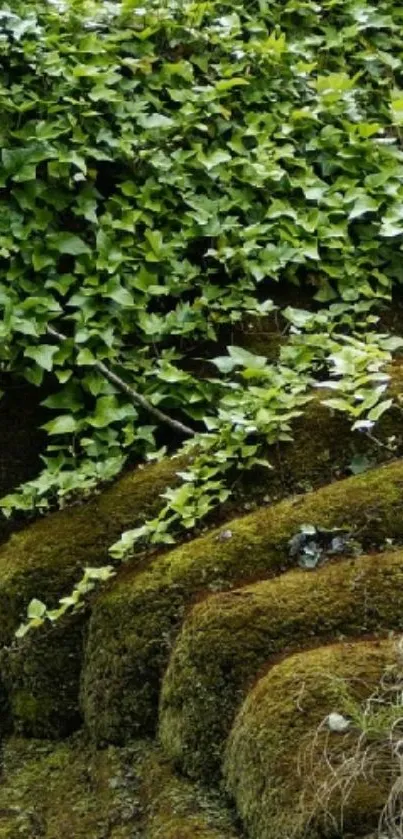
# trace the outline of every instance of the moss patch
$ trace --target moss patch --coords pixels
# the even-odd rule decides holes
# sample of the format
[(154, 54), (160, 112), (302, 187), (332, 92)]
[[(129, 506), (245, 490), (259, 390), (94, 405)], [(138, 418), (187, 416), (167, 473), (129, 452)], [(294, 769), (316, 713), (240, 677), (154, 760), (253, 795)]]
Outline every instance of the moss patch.
[(68, 593), (71, 586), (80, 576), (84, 566), (101, 565), (108, 561), (108, 548), (121, 532), (155, 513), (161, 505), (160, 494), (174, 479), (181, 462), (168, 459), (147, 468), (136, 470), (124, 476), (110, 488), (86, 504), (54, 513), (43, 519), (38, 520), (21, 532), (13, 535), (0, 550), (0, 643), (7, 643), (18, 623), (20, 614), (32, 597), (39, 596), (53, 604), (62, 593)]
[[(251, 839), (281, 839), (292, 835), (295, 839), (354, 835), (361, 836), (376, 826), (379, 813), (386, 799), (392, 778), (391, 760), (370, 778), (360, 778), (352, 787), (350, 795), (343, 808), (343, 829), (340, 825), (341, 794), (337, 789), (329, 798), (315, 799), (319, 784), (333, 781), (323, 755), (325, 747), (336, 766), (344, 755), (351, 756), (356, 746), (359, 732), (353, 730), (343, 735), (331, 732), (325, 724), (318, 733), (318, 727), (329, 713), (343, 711), (346, 697), (355, 704), (364, 702), (376, 687), (385, 667), (394, 659), (394, 651), (390, 641), (379, 644), (373, 642), (330, 646), (292, 656), (272, 668), (248, 696), (237, 718), (228, 743), (225, 764), (226, 782)], [(323, 811), (323, 804), (328, 809), (328, 818)], [(340, 679), (345, 686), (341, 694)]]
[(365, 544), (381, 543), (388, 537), (403, 539), (403, 518), (395, 513), (400, 508), (403, 491), (403, 461), (397, 461), (381, 468), (334, 484), (310, 494), (285, 501), (230, 522), (231, 538), (224, 538), (220, 529), (155, 559), (145, 569), (123, 573), (95, 603), (90, 623), (82, 690), (82, 703), (86, 723), (91, 734), (98, 742), (121, 742), (141, 731), (151, 731), (155, 725), (160, 678), (168, 662), (173, 642), (186, 610), (195, 598), (214, 591), (228, 589), (244, 581), (277, 575), (295, 562), (289, 558), (288, 541), (303, 523), (308, 522), (325, 527), (350, 526)]
[[(180, 459), (166, 459), (159, 463), (126, 474), (113, 485), (87, 503), (56, 512), (36, 521), (21, 532), (13, 535), (0, 549), (0, 644), (7, 643), (18, 621), (19, 614), (33, 596), (40, 596), (53, 604), (77, 579), (85, 565), (99, 565), (108, 561), (108, 548), (125, 529), (132, 527), (156, 513), (161, 506), (160, 494), (169, 486), (177, 482), (176, 472), (184, 465)], [(273, 472), (258, 469), (239, 486), (242, 499), (259, 502), (267, 492), (271, 499), (280, 498), (297, 489), (318, 486), (343, 474), (355, 453), (366, 452), (374, 462), (385, 456), (385, 450), (378, 449), (361, 434), (349, 432), (348, 424), (340, 414), (332, 414), (319, 404), (319, 397), (307, 407), (306, 414), (295, 424), (295, 443), (273, 448), (269, 455), (274, 467)], [(400, 414), (391, 412), (381, 419), (377, 432), (382, 440), (392, 431), (398, 438), (400, 431)], [(238, 498), (224, 506), (223, 518), (227, 519), (243, 503)], [(395, 365), (390, 387), (399, 389), (402, 376), (401, 366)]]
[(57, 738), (66, 736), (79, 728), (81, 721), (78, 703), (85, 615), (81, 612), (65, 619), (59, 623), (31, 632), (21, 640), (2, 650), (0, 654), (0, 667), (8, 698), (9, 710), (13, 720), (14, 731), (19, 734), (34, 737)]
[(37, 836), (47, 839), (96, 839), (133, 839), (133, 827), (138, 819), (136, 804), (139, 783), (135, 771), (132, 775), (132, 755), (130, 749), (124, 752), (111, 749), (98, 753), (90, 749), (78, 739), (55, 746), (47, 741), (25, 740), (14, 738), (3, 746), (3, 771), (0, 784), (0, 839), (32, 839)]
[(142, 771), (143, 780), (140, 790), (140, 798), (144, 802), (146, 813), (144, 838), (149, 839), (235, 839), (236, 835), (233, 822), (218, 793), (209, 793), (197, 784), (193, 784), (173, 772), (172, 765), (157, 752), (153, 752), (144, 763)]
[(139, 740), (122, 749), (110, 748), (99, 752), (91, 748), (79, 734), (57, 746), (49, 741), (25, 740), (15, 737), (4, 744), (0, 785), (0, 839), (32, 839), (37, 836), (48, 839), (150, 839), (236, 839), (230, 816), (217, 797), (209, 796), (198, 787), (175, 775), (155, 744)]

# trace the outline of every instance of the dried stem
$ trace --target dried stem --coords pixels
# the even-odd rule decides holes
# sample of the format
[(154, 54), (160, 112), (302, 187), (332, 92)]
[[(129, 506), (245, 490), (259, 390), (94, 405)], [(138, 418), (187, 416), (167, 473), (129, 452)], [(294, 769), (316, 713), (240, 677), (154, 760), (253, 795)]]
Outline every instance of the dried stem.
[[(143, 396), (107, 367), (103, 361), (95, 361), (94, 366), (109, 382), (115, 386), (122, 392), (129, 396), (132, 401), (157, 419), (162, 423), (168, 425), (177, 432), (188, 437), (195, 436), (195, 431), (182, 423), (172, 418), (154, 406)], [(47, 334), (55, 338), (60, 342), (67, 341), (67, 336), (48, 325), (47, 330)]]

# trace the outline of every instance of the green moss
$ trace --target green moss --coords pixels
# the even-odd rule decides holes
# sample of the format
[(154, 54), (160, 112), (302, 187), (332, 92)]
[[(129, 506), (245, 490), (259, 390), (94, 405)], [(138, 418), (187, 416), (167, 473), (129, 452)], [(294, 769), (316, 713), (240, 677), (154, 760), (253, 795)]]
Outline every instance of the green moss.
[(0, 785), (0, 839), (32, 839), (37, 836), (47, 839), (133, 839), (138, 836), (148, 839), (236, 839), (230, 817), (218, 797), (206, 794), (202, 789), (175, 775), (155, 744), (145, 741), (138, 741), (123, 749), (109, 748), (100, 752), (92, 749), (80, 734), (61, 744), (54, 744), (48, 741), (26, 740), (14, 737), (4, 744)]
[[(62, 511), (37, 521), (24, 531), (15, 535), (0, 550), (0, 644), (8, 645), (31, 597), (39, 597), (52, 606), (60, 596), (68, 593), (86, 565), (98, 565), (108, 561), (107, 548), (125, 528), (133, 526), (156, 512), (161, 504), (160, 493), (176, 480), (176, 472), (181, 465), (180, 460), (166, 460), (159, 464), (126, 475), (89, 503)], [(47, 655), (38, 633), (24, 646), (31, 663), (26, 669), (23, 654), (12, 651), (12, 678), (9, 682), (18, 725), (26, 733), (41, 733), (53, 737), (59, 732), (70, 731), (79, 719), (77, 688), (81, 659), (81, 635), (68, 622), (62, 632), (50, 632), (47, 637), (50, 647)], [(243, 480), (241, 499), (237, 498), (222, 511), (223, 522), (246, 501), (248, 506), (257, 505), (267, 493), (271, 499), (284, 496), (293, 487), (315, 486), (339, 475), (343, 463), (344, 469), (364, 437), (349, 435), (345, 421), (338, 414), (333, 417), (315, 401), (296, 427), (296, 443), (277, 448), (271, 454), (274, 471), (259, 470)], [(161, 624), (160, 615), (166, 608), (165, 590), (160, 596), (153, 585), (150, 597), (161, 603), (156, 615), (151, 617), (148, 605), (144, 606), (149, 628), (145, 632), (152, 662), (144, 680), (144, 706), (148, 705), (148, 682), (157, 682), (171, 641), (172, 623), (176, 625), (188, 600), (188, 589), (194, 594), (203, 586), (203, 574), (207, 585), (220, 586), (221, 568), (211, 576), (215, 558), (211, 556), (208, 561), (210, 568), (201, 574), (190, 572), (195, 578), (194, 584), (186, 579), (184, 595), (170, 587), (171, 604), (168, 619)], [(20, 690), (38, 696), (37, 711), (49, 707), (49, 712), (36, 720), (29, 714), (29, 725), (21, 711), (26, 703), (14, 700)], [(132, 718), (132, 702), (124, 698), (115, 728), (119, 730), (122, 720)], [(239, 567), (230, 574), (230, 583), (268, 566), (257, 563), (243, 573)], [(248, 532), (243, 539), (238, 528), (235, 553), (254, 548)], [(154, 717), (154, 707), (140, 713), (146, 725), (141, 730), (151, 730), (147, 723)], [(198, 563), (199, 540), (190, 548), (185, 548), (173, 557), (195, 552)], [(59, 692), (69, 700), (59, 704), (53, 685), (60, 685)], [(216, 551), (215, 534), (209, 544)], [(132, 638), (127, 642), (132, 649)], [(54, 640), (56, 653), (52, 653)], [(120, 733), (113, 738), (121, 739)]]
[[(126, 474), (112, 486), (86, 504), (71, 507), (38, 520), (21, 532), (13, 535), (7, 543), (0, 548), (0, 643), (7, 643), (16, 625), (20, 612), (32, 596), (40, 595), (52, 602), (65, 592), (78, 577), (84, 565), (98, 565), (106, 562), (108, 546), (115, 541), (123, 530), (134, 526), (155, 513), (161, 506), (160, 494), (167, 486), (177, 482), (176, 473), (184, 463), (179, 459), (166, 459), (160, 463)], [(368, 446), (362, 434), (349, 435), (347, 424), (339, 414), (332, 415), (315, 400), (308, 408), (305, 416), (296, 423), (295, 443), (276, 448), (269, 454), (275, 467), (272, 474), (265, 470), (254, 473), (251, 479), (260, 484), (253, 491), (260, 500), (267, 491), (271, 497), (283, 497), (291, 490), (307, 484), (317, 486), (330, 480), (344, 470), (355, 452)], [(395, 418), (388, 419), (387, 430), (399, 434), (400, 421)], [(400, 367), (396, 366), (393, 381), (401, 375)], [(233, 507), (229, 504), (226, 508), (227, 515), (231, 514)], [(251, 483), (246, 479), (247, 491), (251, 491)], [(379, 433), (381, 438), (385, 435), (380, 424)]]
[(305, 647), (316, 641), (403, 628), (403, 598), (398, 596), (403, 584), (403, 551), (347, 559), (312, 572), (294, 570), (273, 580), (265, 581), (211, 597), (195, 607), (185, 624), (172, 655), (162, 689), (160, 734), (167, 754), (176, 761), (192, 776), (210, 777), (219, 770), (223, 748), (235, 714), (246, 693), (262, 669), (286, 650)]
[(89, 732), (99, 742), (124, 742), (125, 738), (154, 729), (160, 679), (168, 661), (173, 642), (185, 613), (196, 597), (216, 591), (228, 589), (244, 581), (276, 575), (290, 566), (288, 541), (303, 523), (309, 522), (325, 527), (348, 526), (355, 529), (365, 544), (382, 543), (386, 537), (403, 539), (403, 518), (395, 513), (401, 503), (403, 476), (403, 462), (398, 461), (300, 497), (296, 497), (229, 522), (231, 537), (223, 539), (221, 529), (216, 530), (155, 559), (141, 570), (124, 572), (96, 602), (90, 622), (82, 689), (82, 706)]
[(343, 828), (340, 824), (342, 797), (337, 785), (333, 794), (325, 793), (334, 779), (326, 755), (336, 767), (344, 757), (351, 757), (357, 745), (359, 733), (353, 726), (348, 734), (331, 733), (326, 725), (320, 725), (330, 712), (343, 712), (346, 701), (362, 704), (377, 686), (386, 666), (393, 660), (395, 652), (390, 642), (376, 643), (370, 642), (330, 646), (295, 655), (274, 666), (249, 694), (237, 718), (228, 743), (224, 769), (228, 789), (235, 799), (238, 810), (251, 839), (280, 839), (292, 835), (295, 839), (355, 835), (362, 836), (377, 826), (379, 813), (386, 799), (393, 773), (390, 752), (378, 775), (376, 771), (352, 783), (349, 796), (343, 807)]
[(142, 772), (143, 780), (140, 792), (141, 800), (145, 803), (146, 815), (146, 824), (144, 839), (197, 839), (235, 839), (235, 832), (232, 820), (218, 793), (209, 793), (197, 784), (193, 784), (173, 772), (171, 764), (156, 751), (144, 763)]
[(144, 469), (138, 469), (124, 476), (112, 486), (86, 504), (69, 508), (38, 520), (21, 532), (12, 536), (0, 550), (0, 603), (1, 607), (0, 642), (7, 643), (18, 622), (18, 616), (33, 596), (39, 596), (53, 604), (63, 592), (68, 593), (71, 586), (81, 575), (83, 567), (104, 564), (108, 559), (108, 546), (126, 529), (155, 513), (161, 505), (160, 493), (175, 480), (176, 471), (180, 468), (180, 461), (167, 460)]
[[(52, 604), (56, 604), (58, 597), (68, 592), (79, 577), (85, 565), (99, 565), (108, 561), (108, 548), (119, 536), (123, 530), (134, 526), (157, 512), (161, 505), (160, 493), (177, 481), (176, 472), (184, 464), (179, 460), (167, 459), (158, 464), (126, 474), (112, 486), (87, 503), (54, 513), (33, 523), (24, 530), (14, 535), (0, 549), (0, 644), (8, 643), (30, 599), (36, 595)], [(259, 499), (267, 492), (273, 497), (281, 497), (288, 493), (291, 470), (295, 470), (297, 482), (302, 475), (315, 482), (330, 479), (329, 464), (323, 469), (323, 450), (330, 451), (331, 441), (341, 438), (322, 419), (314, 437), (322, 437), (316, 453), (310, 448), (311, 467), (308, 462), (297, 467), (292, 444), (273, 452), (274, 471), (261, 470), (246, 478), (242, 498), (250, 502), (252, 495)], [(306, 440), (302, 429), (298, 435), (298, 448), (305, 450), (311, 437), (305, 428)], [(231, 515), (233, 505), (227, 504), (223, 517)], [(294, 465), (287, 468), (288, 457)], [(239, 505), (239, 499), (235, 499), (235, 505)], [(309, 422), (315, 421), (310, 414)]]
[(55, 746), (47, 741), (26, 741), (14, 738), (3, 746), (3, 771), (0, 786), (0, 839), (32, 839), (38, 835), (46, 839), (104, 839), (105, 835), (113, 839), (132, 839), (134, 827), (138, 820), (135, 804), (138, 785), (136, 774), (132, 774), (132, 753), (130, 749), (123, 752), (112, 749), (96, 753), (78, 739)]
[(1, 654), (1, 670), (8, 697), (9, 705), (15, 731), (19, 734), (35, 737), (56, 738), (68, 735), (79, 727), (81, 720), (78, 704), (79, 685), (82, 655), (82, 634), (84, 623), (83, 614), (72, 615), (58, 624), (31, 632), (23, 639), (4, 649)]
[(113, 486), (87, 504), (55, 513), (34, 523), (25, 530), (13, 536), (0, 550), (0, 645), (6, 648), (1, 655), (1, 666), (5, 672), (17, 729), (27, 734), (53, 737), (70, 732), (80, 721), (78, 701), (82, 646), (82, 629), (86, 615), (63, 621), (56, 627), (32, 632), (23, 643), (9, 649), (9, 644), (31, 598), (38, 597), (50, 605), (56, 605), (58, 598), (69, 593), (85, 567), (108, 563), (108, 546), (127, 528), (156, 512), (161, 505), (160, 493), (170, 484), (175, 483), (175, 474), (181, 462), (167, 460), (124, 476)]

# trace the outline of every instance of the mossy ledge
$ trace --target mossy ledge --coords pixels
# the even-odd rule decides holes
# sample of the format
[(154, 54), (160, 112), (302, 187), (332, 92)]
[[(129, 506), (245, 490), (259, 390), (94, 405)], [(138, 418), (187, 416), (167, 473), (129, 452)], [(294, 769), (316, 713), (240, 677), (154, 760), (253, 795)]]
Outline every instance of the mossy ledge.
[(78, 728), (81, 722), (78, 700), (82, 658), (82, 637), (89, 609), (61, 621), (55, 626), (42, 627), (30, 633), (20, 642), (10, 643), (32, 597), (38, 597), (51, 605), (56, 605), (59, 597), (68, 594), (82, 574), (85, 566), (103, 565), (110, 561), (108, 548), (124, 529), (141, 522), (148, 516), (155, 514), (161, 506), (160, 493), (178, 480), (176, 473), (182, 462), (178, 459), (166, 459), (160, 463), (133, 471), (84, 505), (72, 507), (37, 520), (24, 530), (14, 535), (0, 549), (0, 669), (7, 688), (10, 709), (16, 731), (27, 736), (55, 737), (65, 736)]
[[(160, 462), (125, 474), (111, 486), (84, 504), (72, 506), (39, 519), (11, 537), (0, 549), (0, 605), (2, 617), (0, 624), (0, 645), (8, 642), (31, 597), (39, 596), (53, 605), (61, 595), (67, 593), (80, 575), (84, 566), (101, 565), (108, 561), (108, 548), (124, 530), (135, 526), (158, 512), (162, 505), (161, 492), (178, 482), (177, 472), (186, 464), (184, 458), (166, 458)], [(376, 444), (358, 432), (350, 432), (347, 419), (339, 413), (333, 414), (319, 402), (319, 396), (308, 405), (305, 414), (295, 422), (295, 439), (293, 443), (270, 448), (267, 454), (274, 467), (272, 472), (262, 468), (244, 476), (239, 485), (239, 495), (224, 506), (219, 518), (224, 521), (243, 508), (244, 501), (250, 507), (262, 502), (266, 494), (271, 502), (283, 498), (291, 492), (315, 488), (345, 474), (354, 454), (366, 453), (375, 465), (391, 456), (384, 447)], [(382, 417), (377, 432), (381, 443), (394, 433), (397, 447), (402, 444), (400, 410), (393, 409)], [(396, 365), (391, 371), (390, 393), (399, 391), (403, 365)]]
[(403, 539), (403, 518), (396, 514), (403, 497), (403, 461), (399, 460), (361, 475), (344, 480), (303, 496), (292, 498), (230, 522), (226, 527), (226, 533), (218, 529), (155, 559), (142, 569), (123, 572), (97, 600), (94, 606), (89, 626), (82, 686), (82, 708), (88, 730), (98, 743), (119, 742), (140, 732), (150, 732), (155, 728), (160, 681), (168, 662), (172, 646), (186, 612), (194, 600), (210, 593), (229, 589), (249, 580), (274, 577), (296, 562), (289, 555), (288, 541), (305, 522), (331, 528), (344, 526), (354, 531), (365, 546), (383, 544), (386, 538)]
[(338, 561), (311, 572), (296, 569), (276, 578), (211, 597), (196, 606), (185, 623), (171, 657), (162, 690), (160, 720), (160, 736), (166, 752), (191, 776), (207, 778), (218, 772), (225, 741), (237, 709), (262, 668), (269, 666), (270, 660), (287, 651), (334, 639), (403, 628), (403, 555), (403, 551), (391, 552)]
[(113, 747), (100, 751), (94, 750), (80, 733), (69, 740), (56, 744), (43, 740), (26, 740), (14, 737), (3, 744), (2, 757), (2, 777), (0, 783), (0, 839), (32, 839), (38, 835), (46, 839), (71, 839), (135, 839), (196, 839), (238, 839), (230, 816), (218, 795), (209, 795), (199, 787), (176, 775), (156, 744), (149, 741), (136, 741), (121, 750)]
[(324, 753), (325, 748), (335, 764), (352, 754), (357, 745), (358, 733), (353, 727), (344, 734), (329, 731), (328, 726), (319, 727), (330, 712), (344, 713), (346, 704), (359, 708), (377, 687), (386, 667), (395, 660), (395, 650), (391, 641), (333, 645), (294, 655), (274, 666), (249, 694), (238, 715), (228, 742), (224, 767), (227, 788), (234, 798), (240, 815), (251, 839), (284, 839), (287, 835), (297, 839), (308, 836), (312, 839), (346, 836), (363, 836), (376, 827), (380, 811), (385, 803), (394, 776), (390, 755), (379, 773), (369, 778), (361, 777), (352, 786), (348, 800), (344, 802), (342, 827), (340, 823), (342, 798), (338, 788), (328, 801), (316, 791), (328, 780), (333, 780)]
[(8, 643), (31, 597), (40, 597), (52, 604), (56, 604), (58, 597), (69, 592), (70, 587), (80, 578), (84, 566), (98, 566), (108, 562), (108, 546), (119, 537), (121, 531), (143, 521), (145, 517), (155, 514), (161, 506), (160, 493), (176, 480), (176, 473), (180, 465), (180, 460), (166, 459), (157, 464), (126, 474), (112, 486), (85, 504), (71, 507), (37, 520), (21, 532), (12, 535), (8, 542), (0, 548), (0, 605), (1, 609), (0, 634), (0, 644)]
[[(177, 480), (176, 472), (184, 463), (179, 459), (167, 459), (158, 464), (126, 474), (113, 486), (85, 505), (70, 508), (37, 521), (21, 533), (15, 535), (0, 550), (0, 606), (3, 614), (0, 623), (0, 644), (8, 645), (3, 657), (17, 731), (30, 736), (57, 736), (71, 733), (79, 724), (78, 689), (82, 656), (81, 639), (88, 611), (54, 629), (31, 634), (21, 646), (9, 648), (10, 639), (32, 597), (39, 597), (54, 606), (59, 596), (67, 594), (81, 574), (83, 566), (104, 564), (108, 559), (107, 548), (125, 528), (132, 526), (157, 512), (161, 505), (160, 493)], [(238, 496), (225, 505), (219, 516), (219, 521), (227, 521), (231, 514), (245, 506), (254, 507), (266, 496), (272, 501), (288, 494), (291, 489), (308, 489), (341, 476), (355, 453), (365, 451), (375, 462), (389, 453), (360, 434), (349, 433), (347, 420), (341, 414), (333, 415), (316, 399), (295, 425), (296, 443), (273, 448), (270, 455), (274, 468), (272, 472), (262, 468), (242, 478)], [(399, 438), (400, 414), (396, 410), (383, 416), (378, 433), (382, 441), (393, 431)], [(401, 368), (398, 364), (391, 378), (391, 387), (398, 381)]]

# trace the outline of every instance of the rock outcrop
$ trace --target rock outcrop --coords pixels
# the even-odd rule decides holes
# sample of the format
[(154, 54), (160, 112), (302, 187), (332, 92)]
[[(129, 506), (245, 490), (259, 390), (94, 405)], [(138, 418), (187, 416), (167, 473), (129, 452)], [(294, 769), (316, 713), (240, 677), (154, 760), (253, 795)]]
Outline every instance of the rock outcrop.
[[(33, 837), (81, 839), (274, 839), (340, 836), (340, 812), (347, 832), (359, 838), (374, 827), (397, 770), (392, 761), (370, 778), (356, 778), (347, 803), (340, 788), (329, 793), (329, 757), (340, 762), (357, 746), (357, 726), (340, 736), (320, 727), (328, 714), (361, 709), (396, 656), (394, 639), (403, 629), (403, 467), (400, 411), (387, 413), (379, 427), (378, 443), (348, 431), (345, 421), (314, 401), (296, 425), (296, 443), (270, 452), (274, 472), (257, 471), (243, 481), (236, 497), (204, 531), (170, 550), (135, 556), (81, 611), (16, 641), (13, 635), (32, 596), (53, 604), (70, 590), (86, 566), (100, 566), (108, 562), (108, 547), (124, 529), (134, 526), (161, 509), (161, 493), (176, 481), (181, 462), (174, 459), (128, 473), (86, 504), (54, 513), (15, 533), (0, 549), (0, 734), (3, 742), (0, 787), (0, 839), (29, 839)], [(290, 544), (307, 524), (325, 534), (344, 534), (337, 552), (324, 551), (315, 569), (301, 568)], [(372, 467), (361, 474), (347, 476), (353, 455), (365, 454)], [(309, 750), (311, 765), (301, 776), (298, 769), (303, 745)], [(393, 434), (397, 447), (395, 460), (382, 444)], [(391, 388), (399, 392), (400, 368), (395, 368)], [(384, 730), (378, 732), (380, 754), (384, 754)]]

